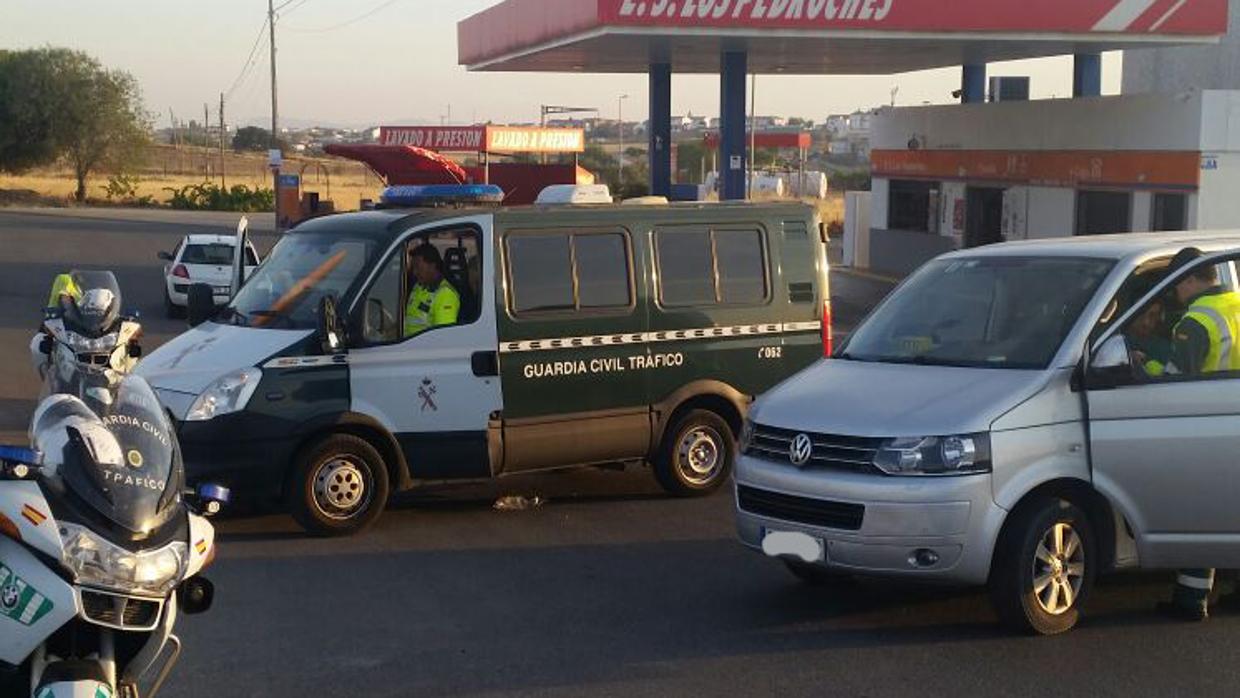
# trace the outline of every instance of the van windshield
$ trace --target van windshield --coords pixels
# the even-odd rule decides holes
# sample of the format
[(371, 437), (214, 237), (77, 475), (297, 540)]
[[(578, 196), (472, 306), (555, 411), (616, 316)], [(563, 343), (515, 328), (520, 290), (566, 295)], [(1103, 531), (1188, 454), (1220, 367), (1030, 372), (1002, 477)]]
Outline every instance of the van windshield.
[(996, 257), (943, 259), (927, 264), (885, 301), (843, 346), (837, 358), (867, 362), (898, 363), (1012, 369), (1042, 369), (1047, 367), (1114, 264), (1111, 260), (1068, 257)]
[(373, 240), (340, 235), (299, 233), (287, 235), (273, 249), (270, 255), (246, 282), (227, 309), (222, 312), (217, 321), (226, 324), (275, 329), (316, 329), (318, 302), (328, 294), (343, 302), (350, 291), (358, 284), (376, 245)]

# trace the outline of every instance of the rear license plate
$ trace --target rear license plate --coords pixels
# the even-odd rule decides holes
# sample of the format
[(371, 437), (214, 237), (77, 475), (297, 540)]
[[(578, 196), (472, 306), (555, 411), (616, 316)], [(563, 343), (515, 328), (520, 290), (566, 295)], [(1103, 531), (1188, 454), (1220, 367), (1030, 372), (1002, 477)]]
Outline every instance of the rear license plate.
[(807, 563), (824, 562), (826, 558), (824, 540), (799, 532), (779, 531), (764, 529), (762, 539), (762, 547), (765, 554), (771, 557), (795, 557)]
[(213, 288), (214, 294), (219, 295), (229, 295), (231, 292), (231, 286), (217, 286)]

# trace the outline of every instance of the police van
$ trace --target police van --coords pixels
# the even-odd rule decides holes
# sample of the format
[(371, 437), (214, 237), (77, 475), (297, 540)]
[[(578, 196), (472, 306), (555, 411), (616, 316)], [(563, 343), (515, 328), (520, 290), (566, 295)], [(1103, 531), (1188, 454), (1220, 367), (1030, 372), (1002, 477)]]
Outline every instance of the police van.
[[(175, 418), (190, 478), (227, 483), (240, 495), (278, 495), (305, 529), (320, 535), (349, 535), (376, 521), (393, 491), (579, 466), (649, 463), (662, 487), (675, 496), (695, 496), (713, 491), (729, 479), (740, 430), (751, 399), (830, 352), (830, 315), (825, 238), (815, 209), (798, 203), (728, 204), (541, 204), (517, 209), (485, 204), (503, 196), (487, 187), (389, 189), (381, 209), (314, 219), (289, 231), (224, 309), (146, 357), (139, 368)], [(460, 298), (457, 320), (407, 337), (404, 319), (413, 285), (412, 252), (429, 243), (440, 253), (442, 276)], [(557, 200), (581, 200), (572, 191)]]

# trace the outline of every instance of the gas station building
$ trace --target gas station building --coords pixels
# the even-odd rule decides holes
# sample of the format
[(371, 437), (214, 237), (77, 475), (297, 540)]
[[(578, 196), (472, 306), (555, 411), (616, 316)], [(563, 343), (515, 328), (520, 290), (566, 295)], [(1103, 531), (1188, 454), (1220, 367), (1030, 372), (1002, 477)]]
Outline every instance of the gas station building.
[[(459, 61), (471, 70), (582, 73), (644, 73), (649, 78), (651, 194), (668, 196), (672, 182), (671, 76), (675, 73), (720, 75), (720, 199), (742, 199), (746, 197), (748, 75), (885, 75), (961, 65), (961, 105), (883, 110), (874, 121), (874, 184), (870, 215), (870, 261), (875, 268), (902, 273), (946, 249), (1004, 239), (1174, 227), (1240, 226), (1240, 204), (1218, 197), (1233, 157), (1240, 158), (1240, 128), (1230, 132), (1231, 115), (1240, 116), (1235, 98), (1228, 92), (1101, 98), (1101, 53), (1107, 51), (1217, 43), (1228, 27), (1228, 0), (949, 0), (504, 0), (458, 25)], [(1060, 55), (1074, 55), (1073, 99), (986, 104), (987, 63)]]

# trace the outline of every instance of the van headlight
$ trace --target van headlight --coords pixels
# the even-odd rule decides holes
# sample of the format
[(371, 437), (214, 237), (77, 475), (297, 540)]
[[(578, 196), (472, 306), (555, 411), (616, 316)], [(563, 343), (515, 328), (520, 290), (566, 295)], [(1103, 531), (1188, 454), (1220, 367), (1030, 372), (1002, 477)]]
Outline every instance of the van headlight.
[(167, 595), (180, 583), (186, 569), (188, 546), (183, 542), (174, 542), (158, 550), (135, 553), (115, 545), (85, 527), (63, 522), (60, 527), (63, 549), (62, 564), (73, 576), (76, 583), (124, 593), (135, 593), (151, 595)]
[(262, 373), (259, 368), (247, 368), (227, 375), (215, 381), (196, 399), (186, 416), (185, 422), (208, 421), (216, 417), (240, 411), (245, 408), (261, 381)]
[(934, 476), (963, 475), (990, 472), (992, 468), (989, 433), (968, 435), (939, 437), (899, 438), (886, 441), (875, 455), (874, 465), (888, 475), (905, 476)]

